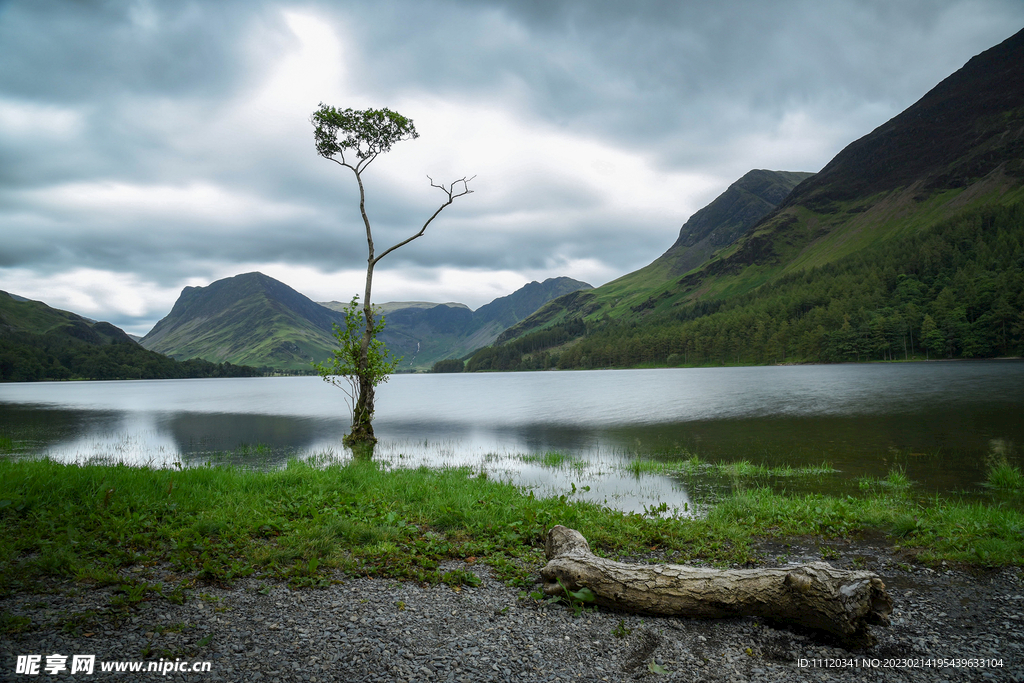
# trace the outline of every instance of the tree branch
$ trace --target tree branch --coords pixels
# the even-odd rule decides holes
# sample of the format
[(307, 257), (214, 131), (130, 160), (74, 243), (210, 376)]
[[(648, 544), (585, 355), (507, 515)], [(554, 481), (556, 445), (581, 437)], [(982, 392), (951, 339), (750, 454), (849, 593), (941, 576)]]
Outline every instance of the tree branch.
[[(417, 233), (406, 239), (390, 247), (372, 260), (372, 264), (374, 265), (388, 254), (397, 249), (422, 236), (431, 222), (440, 214), (442, 210), (454, 202), (456, 198), (472, 193), (473, 191), (468, 188), (468, 182), (472, 181), (476, 176), (460, 178), (454, 181), (447, 187), (440, 183), (435, 183), (429, 175), (427, 176), (431, 186), (442, 190), (447, 196), (447, 200), (436, 210)], [(460, 183), (464, 187), (457, 192), (456, 188)]]

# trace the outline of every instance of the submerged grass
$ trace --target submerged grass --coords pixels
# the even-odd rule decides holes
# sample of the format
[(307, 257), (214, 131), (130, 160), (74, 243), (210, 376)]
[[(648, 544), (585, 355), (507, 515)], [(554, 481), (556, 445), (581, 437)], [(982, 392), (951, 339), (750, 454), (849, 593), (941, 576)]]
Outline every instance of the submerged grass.
[(811, 465), (800, 467), (793, 467), (788, 465), (771, 467), (763, 464), (753, 464), (747, 460), (729, 462), (721, 461), (717, 463), (703, 462), (698, 455), (690, 455), (687, 459), (666, 461), (637, 457), (622, 466), (623, 470), (639, 477), (643, 474), (670, 474), (679, 473), (691, 475), (700, 473), (726, 477), (748, 479), (777, 477), (806, 477), (821, 476), (837, 472), (830, 463), (824, 462), (819, 465)]
[(905, 470), (902, 466), (892, 467), (885, 478), (869, 477), (862, 477), (857, 480), (860, 489), (866, 491), (888, 491), (895, 494), (905, 494), (909, 492), (913, 483), (906, 475)]
[[(814, 535), (841, 537), (879, 529), (907, 548), (917, 548), (921, 558), (989, 565), (1024, 564), (1024, 516), (1018, 506), (995, 506), (935, 500), (923, 505), (891, 486), (869, 490), (864, 498), (784, 495), (762, 488), (737, 492), (711, 507), (704, 518), (686, 519), (623, 513), (565, 495), (545, 499), (467, 468), (401, 469), (361, 460), (321, 466), (292, 460), (284, 469), (263, 472), (237, 467), (155, 469), (117, 465), (70, 465), (39, 461), (0, 461), (0, 591), (43, 589), (55, 579), (73, 579), (86, 584), (119, 586), (118, 599), (128, 605), (153, 595), (181, 601), (183, 584), (196, 581), (226, 584), (252, 574), (288, 581), (294, 587), (325, 585), (340, 575), (389, 577), (455, 585), (477, 581), (471, 572), (441, 570), (441, 562), (453, 559), (487, 563), (507, 582), (525, 586), (542, 562), (544, 535), (557, 523), (579, 530), (598, 553), (630, 555), (661, 548), (676, 562), (701, 560), (723, 565), (756, 562), (756, 539)], [(181, 577), (178, 584), (125, 579), (124, 568), (158, 566)]]
[(543, 454), (523, 454), (516, 456), (518, 460), (524, 463), (538, 464), (546, 468), (556, 470), (571, 469), (581, 475), (590, 465), (588, 461), (572, 455), (568, 455), (557, 451), (550, 451)]
[(1010, 464), (1005, 457), (999, 457), (988, 463), (986, 484), (994, 489), (1016, 493), (1024, 493), (1024, 475), (1019, 468)]

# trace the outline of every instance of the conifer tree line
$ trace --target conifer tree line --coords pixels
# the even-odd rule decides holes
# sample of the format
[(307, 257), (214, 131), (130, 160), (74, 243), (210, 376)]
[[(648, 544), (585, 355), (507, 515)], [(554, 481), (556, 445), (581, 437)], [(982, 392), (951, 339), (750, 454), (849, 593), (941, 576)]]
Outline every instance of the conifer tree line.
[(824, 266), (786, 276), (741, 297), (686, 305), (673, 314), (657, 314), (629, 323), (571, 320), (499, 346), (482, 349), (467, 362), (466, 371), (592, 368), (681, 365), (766, 364), (797, 362), (833, 362), (955, 358), (979, 358), (1024, 355), (1024, 204), (975, 210), (914, 234), (888, 240)]

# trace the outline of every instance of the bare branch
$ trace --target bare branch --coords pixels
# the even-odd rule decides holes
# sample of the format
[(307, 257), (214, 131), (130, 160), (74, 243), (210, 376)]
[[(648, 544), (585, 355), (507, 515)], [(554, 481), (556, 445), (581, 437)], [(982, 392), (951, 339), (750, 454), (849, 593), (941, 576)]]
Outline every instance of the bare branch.
[[(427, 176), (431, 186), (442, 190), (447, 196), (447, 200), (434, 212), (417, 233), (406, 239), (394, 245), (383, 252), (372, 260), (372, 264), (374, 265), (389, 253), (405, 245), (423, 235), (429, 225), (441, 212), (445, 208), (454, 202), (456, 198), (472, 193), (473, 191), (468, 188), (468, 183), (473, 180), (476, 176), (460, 178), (454, 181), (447, 187), (442, 183), (436, 183), (429, 175)], [(456, 191), (456, 187), (461, 183), (463, 187), (460, 191)]]

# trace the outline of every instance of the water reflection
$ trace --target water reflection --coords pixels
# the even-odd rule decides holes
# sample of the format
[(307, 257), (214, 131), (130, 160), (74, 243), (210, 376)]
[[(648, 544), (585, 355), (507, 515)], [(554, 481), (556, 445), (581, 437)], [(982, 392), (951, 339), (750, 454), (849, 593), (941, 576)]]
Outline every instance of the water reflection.
[[(690, 506), (697, 483), (692, 477), (624, 473), (624, 467), (637, 457), (676, 461), (697, 454), (706, 461), (749, 461), (770, 466), (831, 464), (843, 473), (823, 481), (783, 482), (790, 490), (854, 487), (857, 476), (883, 477), (893, 465), (903, 468), (923, 492), (978, 490), (987, 456), (995, 451), (1022, 465), (1018, 445), (1024, 442), (1024, 362), (950, 363), (466, 375), (396, 376), (379, 391), (375, 429), (381, 441), (373, 457), (398, 466), (469, 466), (554, 493), (567, 493), (632, 510), (665, 502), (672, 508)], [(229, 462), (265, 467), (280, 467), (288, 458), (325, 453), (334, 458), (350, 457), (341, 444), (348, 421), (343, 394), (314, 378), (259, 378), (251, 379), (0, 384), (0, 437), (9, 437), (15, 454), (44, 455), (68, 462), (107, 459), (159, 466)], [(576, 463), (553, 468), (523, 456), (560, 451)]]

